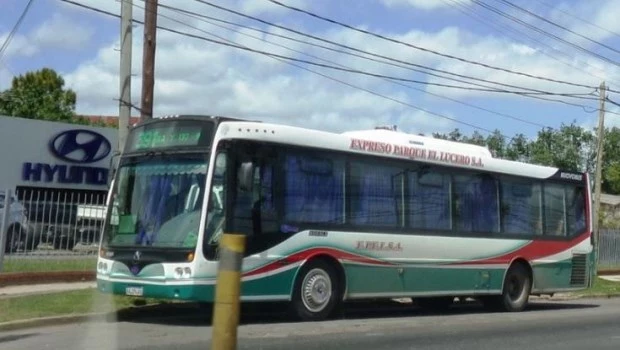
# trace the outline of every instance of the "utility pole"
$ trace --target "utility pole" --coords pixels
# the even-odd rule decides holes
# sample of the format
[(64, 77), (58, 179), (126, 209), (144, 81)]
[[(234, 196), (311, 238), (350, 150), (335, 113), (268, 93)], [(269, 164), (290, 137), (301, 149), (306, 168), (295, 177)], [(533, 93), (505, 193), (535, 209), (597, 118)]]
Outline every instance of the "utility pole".
[(123, 151), (129, 128), (129, 123), (131, 112), (131, 79), (132, 57), (132, 0), (123, 0), (121, 7), (121, 38), (120, 64), (119, 81), (120, 95), (119, 106), (118, 149), (119, 155)]
[(154, 79), (155, 58), (156, 40), (157, 18), (157, 10), (158, 4), (157, 0), (145, 0), (144, 44), (143, 45), (143, 62), (142, 85), (141, 120), (152, 119), (153, 101)]
[(595, 181), (595, 196), (593, 225), (593, 229), (596, 258), (596, 262), (598, 266), (599, 247), (600, 243), (599, 237), (599, 216), (601, 193), (602, 159), (603, 161), (604, 143), (604, 135), (605, 131), (604, 124), (604, 118), (606, 91), (605, 82), (601, 82), (599, 89), (600, 98), (599, 101), (599, 116), (597, 146), (597, 159)]

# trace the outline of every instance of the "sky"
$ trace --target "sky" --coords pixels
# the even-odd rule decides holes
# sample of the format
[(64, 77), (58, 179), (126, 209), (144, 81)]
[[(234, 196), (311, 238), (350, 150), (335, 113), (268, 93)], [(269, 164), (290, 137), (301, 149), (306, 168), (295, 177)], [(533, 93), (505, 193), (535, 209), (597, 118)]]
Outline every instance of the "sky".
[[(573, 122), (591, 129), (597, 124), (599, 103), (596, 89), (603, 80), (609, 88), (620, 90), (620, 21), (615, 17), (620, 11), (620, 0), (597, 0), (594, 7), (591, 0), (313, 0), (279, 0), (283, 3), (395, 40), (385, 40), (283, 7), (266, 0), (160, 0), (158, 26), (265, 52), (373, 74), (366, 75), (280, 59), (158, 29), (155, 64), (154, 115), (193, 114), (220, 115), (300, 126), (338, 132), (395, 124), (403, 132), (430, 134), (449, 132), (456, 128), (469, 136), (477, 129), (483, 136), (496, 129), (509, 139), (520, 132), (532, 139), (543, 126), (554, 127)], [(120, 47), (120, 19), (58, 0), (35, 0), (0, 60), (0, 91), (9, 88), (13, 76), (47, 67), (55, 69), (65, 79), (65, 86), (77, 93), (76, 113), (91, 115), (118, 115)], [(133, 28), (131, 103), (140, 107), (143, 39), (143, 24), (136, 23)], [(27, 0), (0, 0), (0, 44), (4, 42), (26, 5)], [(204, 4), (210, 3), (281, 26), (384, 57), (371, 56), (313, 39)], [(78, 3), (120, 15), (121, 0), (72, 0)], [(557, 94), (577, 94), (580, 98), (552, 95), (528, 95), (490, 91), (488, 88), (524, 92), (523, 88)], [(607, 102), (606, 126), (620, 126), (620, 109)], [(144, 17), (144, 0), (133, 0), (133, 18), (141, 21)], [(576, 86), (532, 78), (488, 67), (489, 66), (585, 86)], [(248, 27), (244, 28), (182, 13), (177, 8)], [(609, 99), (620, 102), (620, 94), (608, 92)], [(340, 53), (311, 45), (337, 48)], [(540, 99), (535, 97), (558, 100), (578, 105)], [(298, 41), (272, 35), (285, 35)]]

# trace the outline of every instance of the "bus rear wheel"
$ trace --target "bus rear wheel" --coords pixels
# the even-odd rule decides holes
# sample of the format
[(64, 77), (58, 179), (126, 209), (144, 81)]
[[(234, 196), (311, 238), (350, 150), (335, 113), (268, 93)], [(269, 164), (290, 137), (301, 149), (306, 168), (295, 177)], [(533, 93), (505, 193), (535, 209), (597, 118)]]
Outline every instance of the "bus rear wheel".
[(323, 320), (331, 316), (338, 306), (341, 298), (340, 284), (335, 269), (324, 260), (316, 260), (309, 262), (300, 270), (294, 286), (292, 301), (293, 312), (297, 318), (306, 321), (316, 321)]
[(500, 309), (509, 312), (516, 312), (524, 310), (528, 303), (532, 285), (532, 279), (527, 266), (523, 263), (517, 263), (510, 267), (506, 274), (504, 282), (502, 294), (499, 296), (490, 297), (484, 302), (495, 309)]

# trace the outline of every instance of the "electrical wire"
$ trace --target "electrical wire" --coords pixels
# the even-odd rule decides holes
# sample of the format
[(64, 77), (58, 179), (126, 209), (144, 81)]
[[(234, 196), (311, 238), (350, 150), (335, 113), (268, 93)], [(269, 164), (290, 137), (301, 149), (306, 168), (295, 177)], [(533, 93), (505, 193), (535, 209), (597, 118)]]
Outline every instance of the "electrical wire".
[[(355, 27), (348, 24), (325, 17), (306, 10), (301, 9), (290, 5), (283, 4), (282, 2), (275, 0), (266, 0), (278, 5), (295, 11), (300, 12), (319, 19), (372, 36), (395, 43), (443, 57), (487, 68), (517, 75), (524, 76), (535, 79), (548, 81), (561, 84), (587, 88), (596, 89), (594, 86), (576, 83), (563, 80), (555, 79), (512, 70), (466, 59), (460, 57), (442, 53), (434, 50), (418, 46), (366, 30)], [(239, 14), (239, 12), (225, 8), (221, 6), (213, 4), (203, 0), (195, 0), (195, 1), (226, 11)], [(240, 14), (245, 17), (252, 17), (246, 15)], [(615, 92), (620, 92), (620, 91), (612, 91)], [(477, 0), (469, 0), (473, 1)]]
[(558, 7), (557, 8), (541, 0), (534, 0), (537, 2), (547, 7), (565, 14), (566, 15), (587, 24), (606, 32), (612, 35), (620, 37), (620, 34), (616, 32), (603, 27), (592, 22), (584, 19), (573, 14)]
[[(445, 79), (465, 83), (476, 86), (488, 88), (493, 88), (486, 85), (477, 84), (422, 71), (401, 65), (403, 64), (417, 67), (446, 74), (489, 83), (509, 87), (537, 92), (544, 94), (551, 95), (556, 94), (551, 92), (523, 87), (515, 85), (500, 83), (492, 81), (455, 73), (443, 70), (416, 64), (373, 53), (342, 44), (301, 32), (277, 25), (273, 24), (272, 25), (313, 39), (326, 42), (353, 51), (359, 52), (384, 59), (394, 61), (402, 64), (395, 64), (387, 61), (379, 60), (338, 49), (336, 49), (326, 46), (297, 39), (287, 36), (247, 26), (186, 10), (166, 5), (159, 5), (170, 10), (178, 11), (198, 17), (245, 28), (254, 31), (282, 38), (296, 42), (314, 46), (331, 51), (349, 55), (363, 59), (381, 63)], [(541, 96), (527, 96), (527, 97), (554, 102), (558, 102), (579, 107), (583, 105), (577, 105), (564, 101), (540, 97)], [(235, 13), (245, 17), (255, 18), (235, 11)], [(268, 24), (269, 22), (256, 18), (256, 20)], [(577, 94), (568, 94), (567, 97), (573, 97)], [(591, 98), (581, 98), (586, 100)]]
[(554, 34), (548, 32), (524, 21), (501, 10), (493, 6), (478, 0), (470, 0), (475, 4), (510, 20), (520, 24), (525, 27), (563, 43), (576, 49), (613, 65), (620, 67), (620, 63), (606, 57), (597, 53), (587, 49), (580, 45), (575, 44), (564, 39)]
[[(239, 34), (248, 37), (258, 40), (301, 54), (318, 59), (319, 60), (337, 65), (348, 69), (349, 67), (321, 57), (291, 48), (285, 45), (279, 44), (260, 37), (251, 35), (240, 30), (227, 27), (213, 22), (208, 19), (201, 18), (200, 16), (192, 14), (188, 14), (189, 11), (172, 7), (165, 7), (169, 10), (178, 13), (186, 14), (188, 16), (193, 17), (211, 25), (231, 31)], [(476, 109), (507, 118), (515, 120), (532, 125), (542, 127), (547, 127), (546, 125), (534, 122), (508, 114), (491, 110), (477, 105), (424, 90), (410, 85), (384, 78), (385, 81), (433, 96), (450, 101)], [(241, 27), (247, 27), (239, 24), (234, 23), (232, 24)]]
[(28, 12), (30, 8), (33, 3), (33, 0), (29, 0), (21, 14), (16, 23), (0, 48), (0, 60), (8, 47), (14, 36)]
[(620, 51), (610, 46), (605, 44), (586, 36), (572, 30), (562, 25), (560, 25), (537, 14), (525, 8), (515, 4), (507, 0), (495, 0), (503, 3), (507, 5), (542, 21), (564, 30), (570, 33), (588, 41), (592, 43), (596, 44), (609, 50), (620, 54)]
[[(588, 62), (572, 57), (568, 54), (559, 50), (544, 42), (518, 29), (498, 22), (492, 18), (485, 17), (463, 3), (459, 0), (441, 0), (445, 3), (456, 8), (462, 13), (486, 26), (506, 34), (512, 38), (526, 45), (531, 46), (525, 41), (517, 36), (522, 36), (539, 45), (564, 56), (574, 60), (578, 63), (603, 72), (601, 68), (593, 65)], [(536, 50), (540, 53), (569, 67), (595, 78), (602, 80), (609, 79), (594, 74), (579, 67), (569, 62), (563, 60), (543, 50)], [(611, 80), (619, 85), (620, 85), (620, 82), (615, 80)]]
[[(401, 100), (377, 93), (369, 89), (364, 88), (327, 75), (296, 64), (284, 61), (297, 67), (314, 73), (329, 79), (359, 90), (361, 90), (381, 98), (387, 99), (400, 104), (435, 116), (453, 121), (457, 123), (469, 126), (475, 129), (481, 130), (489, 133), (493, 133), (493, 131), (489, 129), (453, 118), (422, 108)], [(218, 41), (206, 38), (196, 35), (157, 25), (159, 29), (170, 32), (189, 37), (214, 43), (221, 43)], [(91, 10), (110, 16), (120, 18), (119, 15), (103, 10), (69, 0), (59, 0), (68, 3), (87, 9)], [(140, 24), (144, 24), (144, 22), (134, 19), (132, 21)], [(239, 45), (228, 43), (222, 43), (228, 46), (237, 46)], [(268, 56), (278, 60), (282, 60), (280, 57)], [(181, 22), (180, 23), (187, 25), (187, 23)], [(243, 47), (244, 49), (251, 50), (251, 49)], [(503, 135), (503, 137), (508, 138), (507, 136)]]

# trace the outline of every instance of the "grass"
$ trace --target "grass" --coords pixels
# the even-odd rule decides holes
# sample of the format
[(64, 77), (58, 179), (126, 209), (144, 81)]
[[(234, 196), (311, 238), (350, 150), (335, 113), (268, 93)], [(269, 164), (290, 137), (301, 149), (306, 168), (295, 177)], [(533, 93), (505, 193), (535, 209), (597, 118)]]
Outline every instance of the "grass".
[(97, 258), (90, 256), (91, 257), (75, 258), (39, 258), (7, 258), (4, 262), (4, 267), (2, 272), (9, 273), (34, 272), (71, 271), (94, 271), (96, 267), (96, 262)]
[[(104, 312), (111, 312), (125, 308), (132, 307), (138, 298), (103, 294), (94, 289), (81, 290), (28, 296), (15, 297), (0, 299), (0, 323), (5, 322), (34, 318), (78, 314)], [(147, 299), (145, 304), (149, 305), (158, 303), (154, 300)]]
[(609, 296), (620, 295), (620, 282), (609, 281), (601, 278), (596, 278), (594, 282), (592, 287), (585, 290), (571, 293), (569, 294), (582, 297)]

